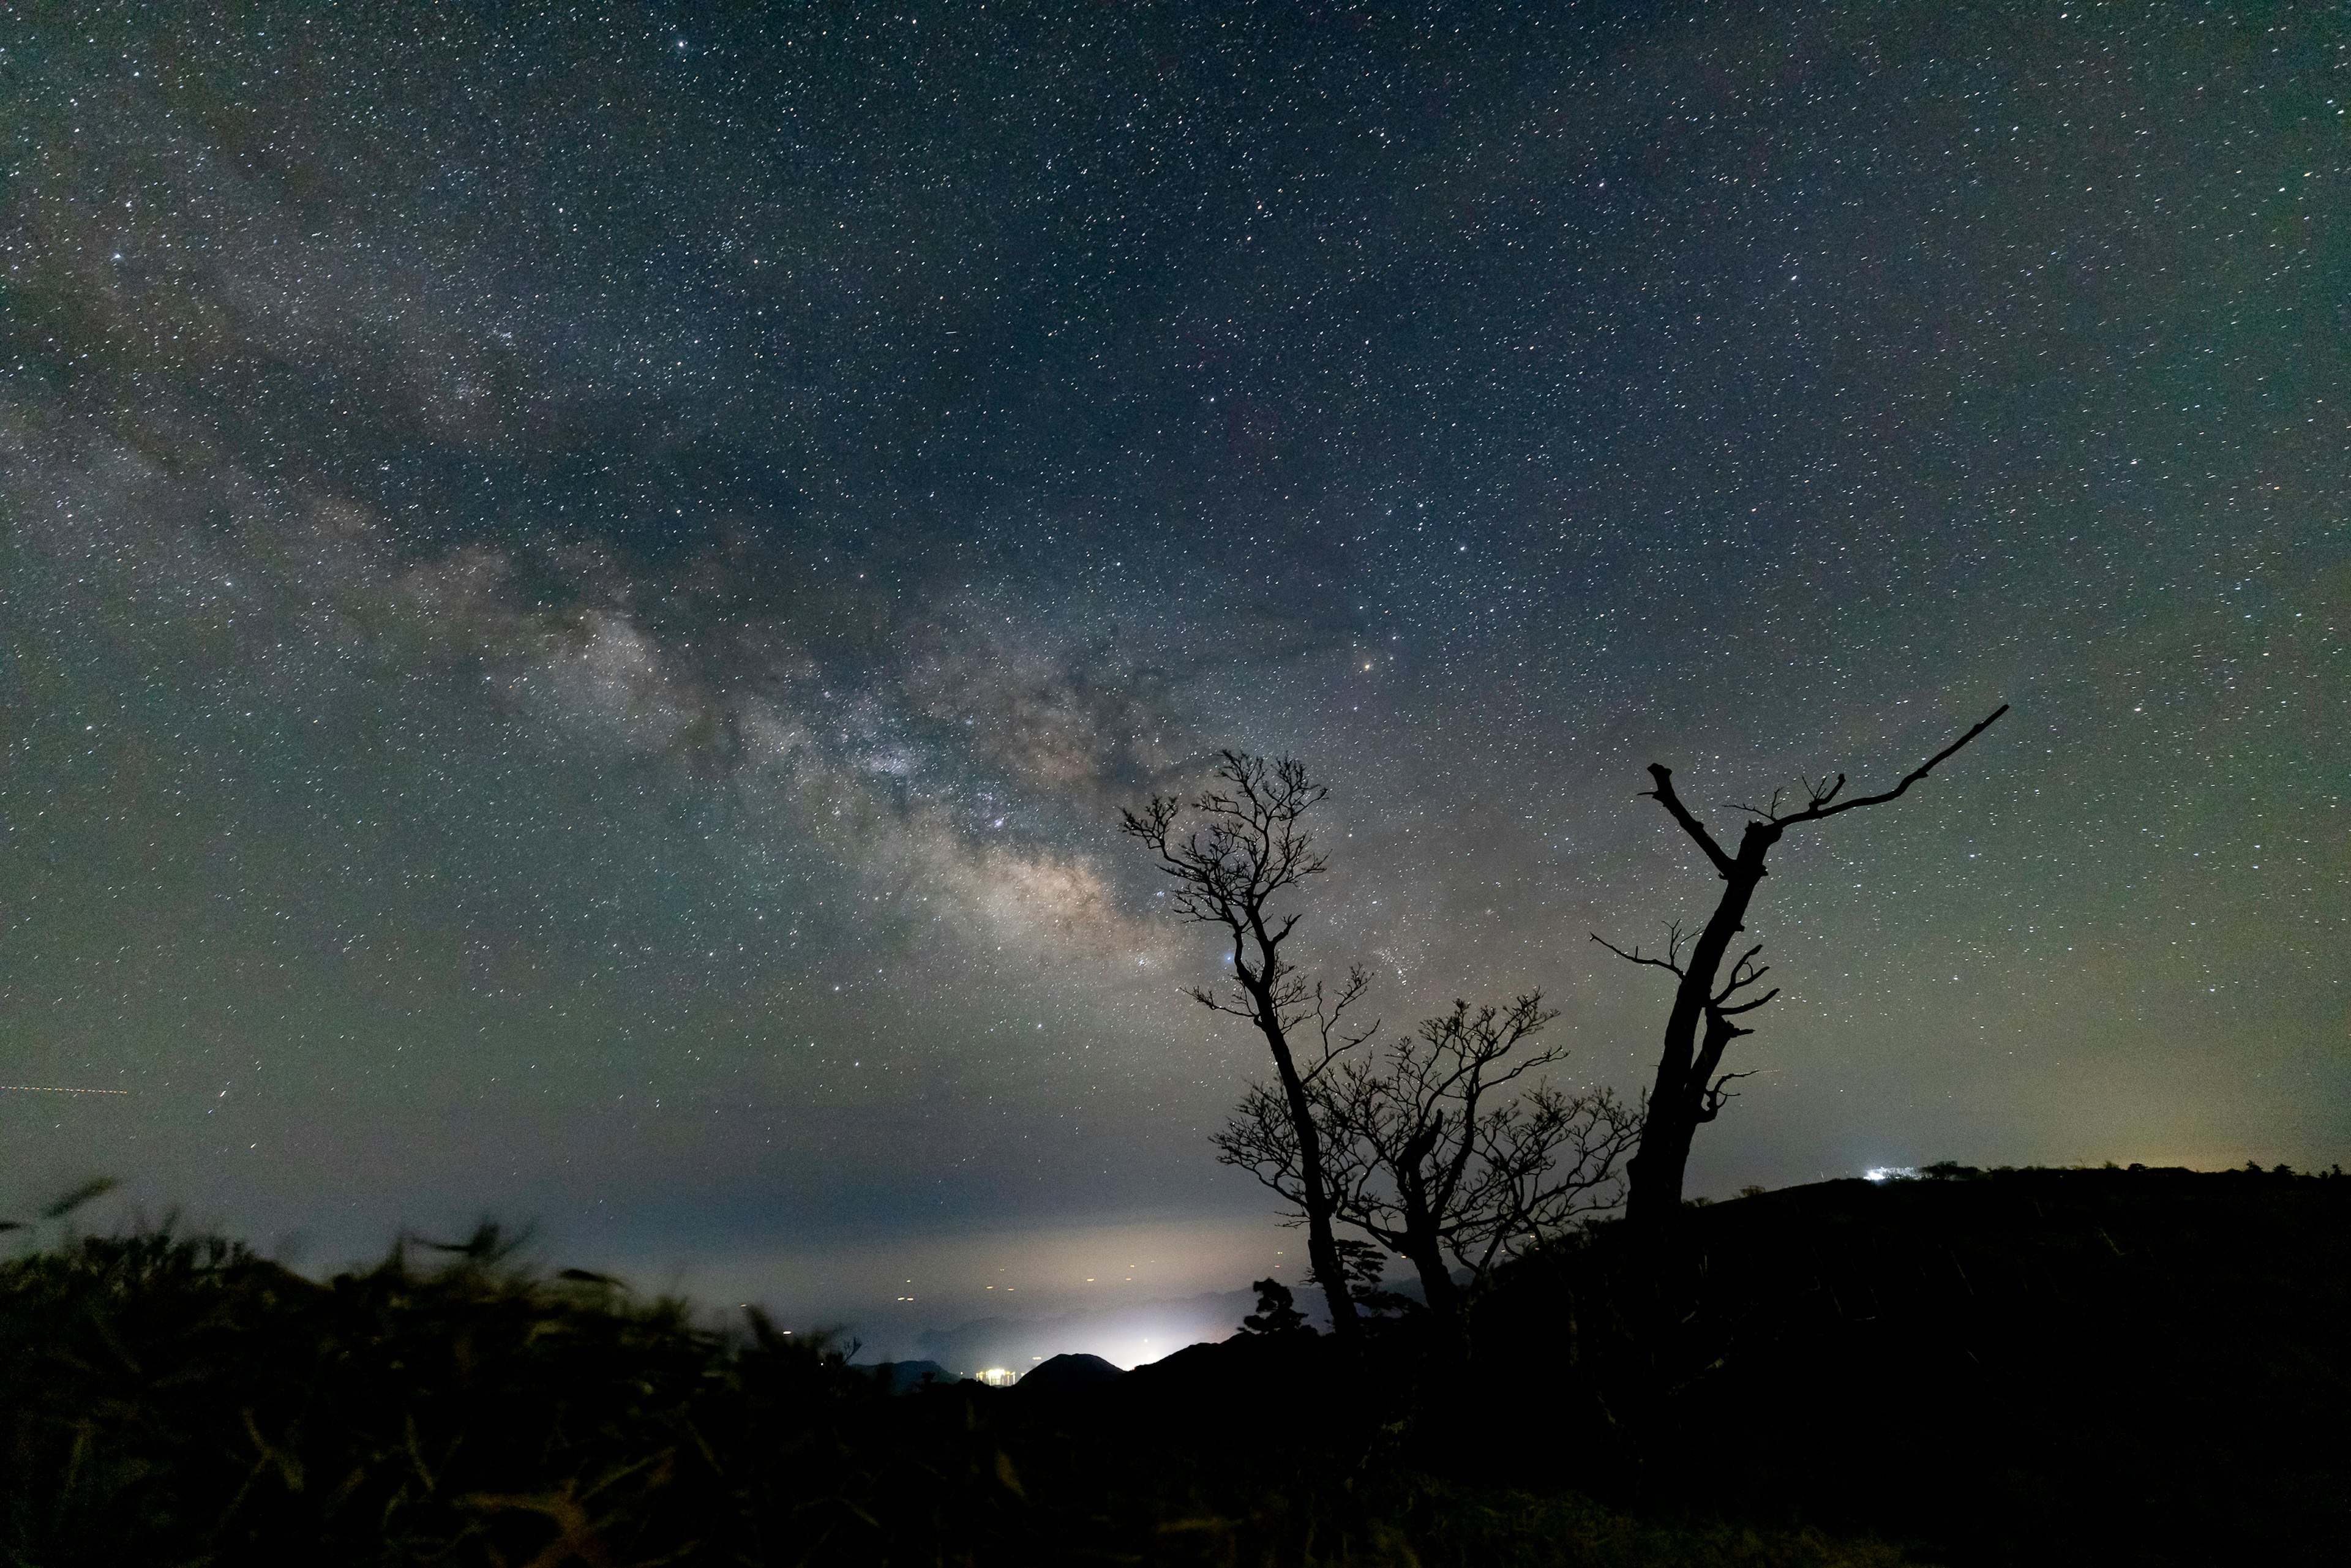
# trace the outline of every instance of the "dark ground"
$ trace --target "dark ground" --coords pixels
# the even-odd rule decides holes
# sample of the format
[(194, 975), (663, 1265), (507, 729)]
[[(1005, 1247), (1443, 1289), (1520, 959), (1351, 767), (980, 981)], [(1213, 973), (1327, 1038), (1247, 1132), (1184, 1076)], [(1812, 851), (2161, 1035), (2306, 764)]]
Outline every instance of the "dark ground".
[(1717, 1506), (1739, 1517), (1875, 1531), (1949, 1563), (2310, 1563), (2351, 1562), (2351, 1180), (2275, 1174), (2027, 1169), (1875, 1186), (1853, 1180), (1784, 1190), (1692, 1211), (1682, 1279), (1689, 1315), (1656, 1356), (1634, 1355), (1620, 1329), (1632, 1291), (1620, 1234), (1531, 1260), (1484, 1305), (1480, 1346), (1550, 1343), (1503, 1396), (1499, 1366), (1467, 1397), (1525, 1458), (1519, 1474), (1575, 1474), (1600, 1494), (1643, 1508)]
[(1657, 1256), (1613, 1226), (1520, 1264), (1480, 1304), (1466, 1347), (1416, 1322), (1386, 1323), (1360, 1354), (1315, 1337), (1247, 1338), (1188, 1351), (1103, 1385), (1059, 1395), (951, 1385), (895, 1397), (825, 1351), (754, 1320), (741, 1333), (709, 1333), (679, 1303), (642, 1304), (591, 1277), (534, 1279), (502, 1263), (495, 1236), (316, 1284), (218, 1240), (161, 1237), (57, 1242), (0, 1268), (0, 1561), (35, 1565), (246, 1563), (1197, 1563), (1888, 1564), (2334, 1563), (2350, 1560), (2351, 1181), (2272, 1174), (2026, 1170), (1895, 1184), (1826, 1183), (1691, 1210), (1677, 1246)]

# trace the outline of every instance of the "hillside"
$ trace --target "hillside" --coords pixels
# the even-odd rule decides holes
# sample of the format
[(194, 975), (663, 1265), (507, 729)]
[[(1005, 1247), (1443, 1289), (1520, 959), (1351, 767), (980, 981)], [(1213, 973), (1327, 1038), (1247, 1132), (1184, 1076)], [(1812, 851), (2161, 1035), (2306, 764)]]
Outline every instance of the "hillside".
[(1807, 1186), (1693, 1210), (1675, 1287), (1673, 1332), (1642, 1342), (1635, 1322), (1648, 1301), (1622, 1231), (1613, 1228), (1522, 1264), (1485, 1303), (1479, 1325), (1483, 1375), (1458, 1406), (1508, 1437), (1519, 1475), (1572, 1474), (1605, 1495), (1646, 1508), (1699, 1507), (1884, 1532), (1951, 1562), (2332, 1563), (2351, 1559), (2351, 1181), (2274, 1173), (2111, 1170), (1953, 1172), (1942, 1179)]
[(1363, 1445), (1364, 1424), (1311, 1436), (1262, 1398), (1216, 1411), (1213, 1432), (1073, 1398), (955, 1383), (893, 1396), (880, 1378), (754, 1315), (738, 1333), (705, 1331), (681, 1301), (640, 1302), (592, 1274), (540, 1278), (502, 1263), (496, 1234), (424, 1261), (402, 1250), (374, 1268), (314, 1282), (219, 1239), (156, 1235), (71, 1241), (0, 1267), (0, 1561), (47, 1568), (323, 1562), (360, 1564), (738, 1564), (1275, 1563), (1394, 1565), (1447, 1561), (1548, 1568), (1687, 1563), (1734, 1568), (1898, 1568), (1899, 1554), (1870, 1543), (1835, 1544), (1811, 1531), (1653, 1525), (1554, 1488), (1535, 1495), (1426, 1476)]
[(61, 1244), (0, 1265), (0, 1553), (23, 1564), (223, 1563), (325, 1556), (346, 1563), (1294, 1563), (1519, 1564), (2306, 1563), (2340, 1562), (2351, 1548), (2351, 1465), (2342, 1425), (2351, 1364), (2338, 1333), (2351, 1301), (2351, 1182), (2281, 1175), (2032, 1170), (1886, 1186), (1832, 1182), (1692, 1210), (1678, 1249), (1643, 1256), (1612, 1226), (1515, 1266), (1479, 1305), (1467, 1348), (1416, 1322), (1388, 1322), (1357, 1353), (1311, 1334), (1199, 1345), (1127, 1375), (1073, 1378), (1059, 1392), (935, 1385), (893, 1398), (882, 1380), (755, 1316), (738, 1333), (712, 1333), (681, 1302), (640, 1302), (593, 1275), (541, 1279), (501, 1261), (498, 1239), (313, 1282), (220, 1240), (153, 1236)]

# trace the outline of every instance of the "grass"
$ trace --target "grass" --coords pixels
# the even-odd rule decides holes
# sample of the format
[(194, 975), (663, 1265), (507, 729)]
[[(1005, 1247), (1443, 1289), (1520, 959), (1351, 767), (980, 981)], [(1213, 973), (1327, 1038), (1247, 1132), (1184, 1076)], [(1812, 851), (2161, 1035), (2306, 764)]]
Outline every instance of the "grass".
[(1647, 1525), (1568, 1494), (1512, 1491), (1438, 1479), (1356, 1448), (1336, 1455), (1298, 1442), (1275, 1411), (1232, 1411), (1216, 1442), (1180, 1423), (965, 1386), (889, 1399), (824, 1342), (785, 1333), (754, 1312), (731, 1332), (703, 1327), (684, 1301), (642, 1301), (590, 1274), (542, 1276), (515, 1265), (496, 1231), (451, 1250), (402, 1247), (375, 1267), (313, 1282), (222, 1239), (158, 1233), (66, 1241), (0, 1267), (0, 1559), (26, 1566), (288, 1563), (512, 1564), (1140, 1563), (1394, 1564), (1893, 1564), (1888, 1550), (1835, 1545), (1814, 1532)]

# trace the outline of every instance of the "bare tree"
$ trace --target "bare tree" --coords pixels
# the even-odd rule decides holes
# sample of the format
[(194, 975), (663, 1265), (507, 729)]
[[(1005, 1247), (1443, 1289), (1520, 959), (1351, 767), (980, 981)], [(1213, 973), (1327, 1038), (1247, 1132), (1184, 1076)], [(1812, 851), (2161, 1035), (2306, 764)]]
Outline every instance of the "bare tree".
[[(1531, 992), (1503, 1009), (1457, 1001), (1450, 1013), (1425, 1020), (1416, 1035), (1396, 1037), (1375, 1060), (1338, 1058), (1360, 1040), (1346, 1040), (1303, 1073), (1336, 1214), (1414, 1265), (1429, 1307), (1447, 1318), (1458, 1317), (1463, 1300), (1452, 1269), (1465, 1268), (1475, 1282), (1518, 1243), (1615, 1206), (1623, 1190), (1622, 1162), (1637, 1136), (1641, 1114), (1604, 1092), (1572, 1095), (1544, 1083), (1515, 1091), (1517, 1082), (1562, 1059), (1564, 1050), (1519, 1051), (1556, 1015)], [(1221, 1159), (1251, 1172), (1295, 1207), (1303, 1207), (1299, 1147), (1293, 1128), (1272, 1092), (1257, 1085), (1217, 1139)]]
[(1345, 1017), (1368, 988), (1369, 974), (1358, 967), (1333, 990), (1304, 975), (1281, 954), (1301, 915), (1277, 912), (1275, 905), (1327, 866), (1301, 819), (1329, 793), (1293, 758), (1271, 760), (1228, 749), (1221, 752), (1211, 783), (1186, 807), (1176, 796), (1155, 796), (1141, 811), (1123, 810), (1122, 831), (1148, 847), (1175, 885), (1173, 904), (1183, 919), (1220, 928), (1231, 942), (1232, 987), (1223, 991), (1202, 987), (1189, 993), (1205, 1007), (1248, 1021), (1264, 1037), (1275, 1066), (1280, 1112), (1295, 1143), (1299, 1203), (1308, 1228), (1310, 1260), (1325, 1293), (1335, 1333), (1351, 1337), (1359, 1327), (1332, 1225), (1333, 1194), (1324, 1173), (1322, 1149), (1294, 1041), (1310, 1031), (1317, 1052), (1310, 1068), (1331, 1062), (1372, 1031), (1352, 1030)]
[(1675, 793), (1670, 769), (1654, 763), (1648, 768), (1656, 787), (1644, 795), (1656, 800), (1703, 852), (1725, 884), (1716, 908), (1686, 953), (1683, 931), (1671, 926), (1663, 956), (1624, 949), (1595, 935), (1592, 939), (1634, 963), (1667, 969), (1677, 982), (1637, 1152), (1631, 1160), (1627, 1220), (1651, 1232), (1668, 1223), (1681, 1205), (1687, 1160), (1697, 1127), (1714, 1119), (1730, 1096), (1729, 1082), (1749, 1074), (1719, 1071), (1728, 1044), (1753, 1031), (1733, 1021), (1772, 999), (1778, 989), (1754, 992), (1767, 968), (1754, 964), (1761, 945), (1751, 946), (1724, 967), (1755, 889), (1766, 874), (1765, 857), (1788, 829), (1895, 800), (1984, 731), (2009, 709), (2005, 704), (1880, 794), (1840, 800), (1846, 776), (1804, 782), (1805, 806), (1782, 814), (1778, 791), (1765, 808), (1738, 807), (1748, 818), (1736, 856), (1726, 852)]

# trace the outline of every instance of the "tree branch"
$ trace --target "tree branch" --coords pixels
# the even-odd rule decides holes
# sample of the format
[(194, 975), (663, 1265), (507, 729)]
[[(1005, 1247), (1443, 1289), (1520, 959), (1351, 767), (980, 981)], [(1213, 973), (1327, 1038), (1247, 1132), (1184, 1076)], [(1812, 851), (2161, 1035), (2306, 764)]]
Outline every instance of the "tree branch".
[[(1735, 1006), (1725, 1006), (1737, 992), (1759, 982), (1769, 971), (1770, 966), (1751, 967), (1753, 958), (1761, 952), (1761, 944), (1756, 944), (1740, 956), (1732, 966), (1730, 976), (1721, 990), (1708, 998), (1708, 1007), (1726, 1016), (1750, 1010), (1770, 999), (1769, 996)], [(1778, 994), (1775, 987), (1771, 995)]]
[(1702, 1123), (1713, 1121), (1729, 1099), (1738, 1097), (1735, 1092), (1729, 1091), (1725, 1086), (1734, 1081), (1755, 1075), (1758, 1070), (1721, 1074), (1704, 1092), (1698, 1120)]
[(1823, 820), (1850, 810), (1889, 801), (1898, 797), (1983, 732), (2010, 709), (2005, 702), (1959, 738), (1917, 768), (1892, 789), (1878, 795), (1855, 798), (1834, 804), (1829, 803), (1843, 787), (1844, 776), (1840, 774), (1834, 783), (1821, 789), (1812, 790), (1813, 800), (1805, 810), (1785, 818), (1772, 818), (1775, 822), (1788, 824)]
[(1703, 824), (1691, 815), (1674, 791), (1671, 781), (1671, 770), (1659, 764), (1650, 764), (1648, 769), (1656, 784), (1655, 789), (1642, 793), (1659, 801), (1673, 818), (1701, 848), (1720, 874), (1727, 878), (1732, 874), (1734, 862), (1711, 837)]
[[(1594, 932), (1590, 938), (1618, 956), (1635, 964), (1663, 968), (1678, 976), (1684, 974), (1680, 965), (1671, 958), (1659, 958), (1642, 955), (1637, 947), (1628, 951), (1614, 945)], [(1679, 944), (1676, 943), (1669, 949), (1669, 955)]]

